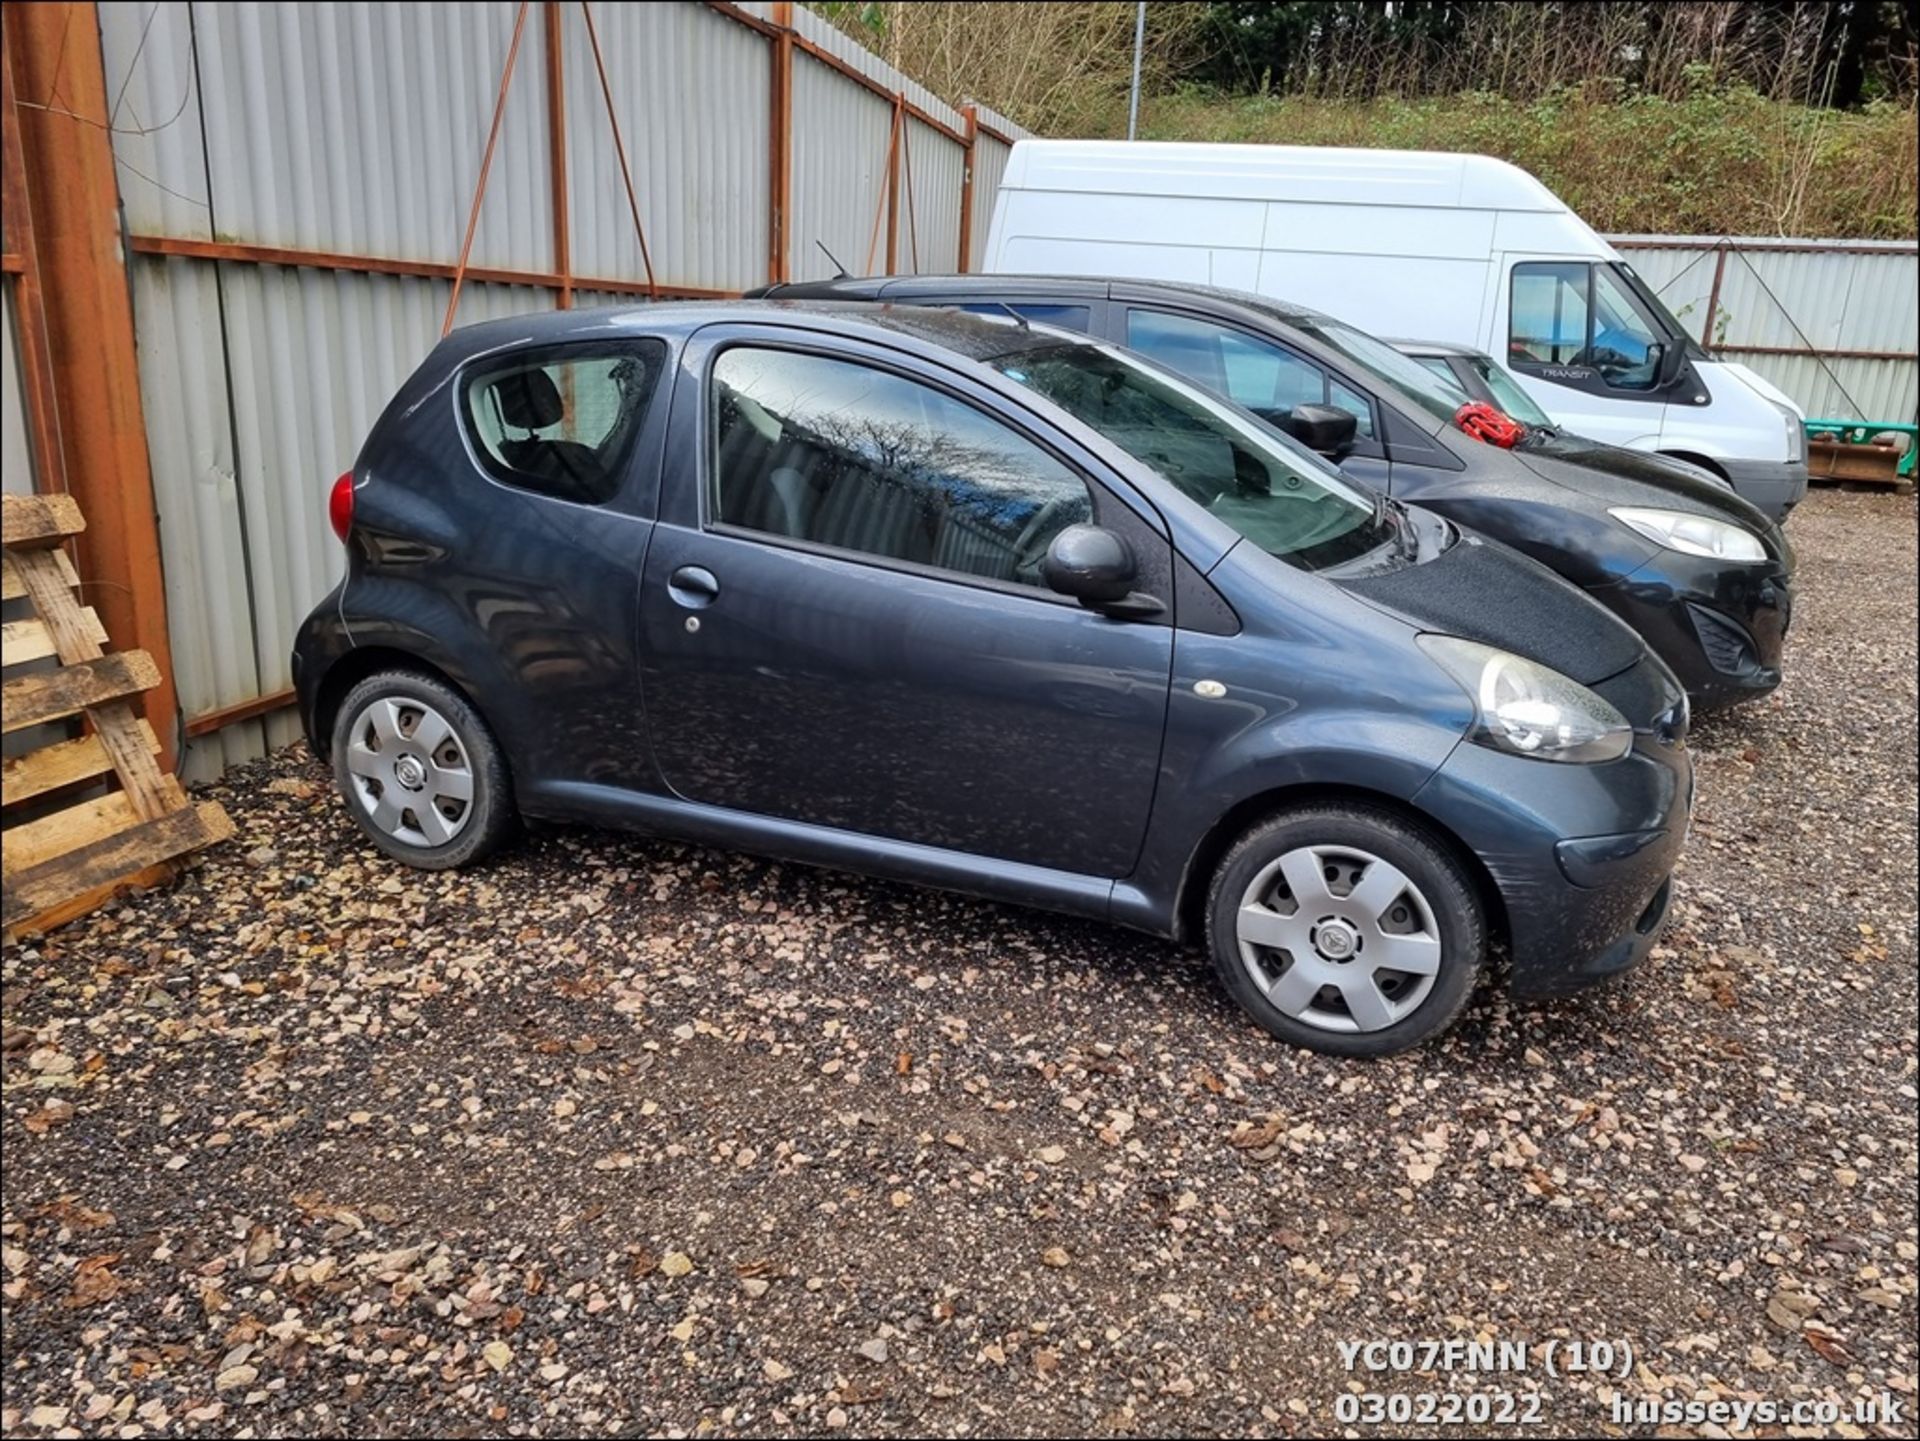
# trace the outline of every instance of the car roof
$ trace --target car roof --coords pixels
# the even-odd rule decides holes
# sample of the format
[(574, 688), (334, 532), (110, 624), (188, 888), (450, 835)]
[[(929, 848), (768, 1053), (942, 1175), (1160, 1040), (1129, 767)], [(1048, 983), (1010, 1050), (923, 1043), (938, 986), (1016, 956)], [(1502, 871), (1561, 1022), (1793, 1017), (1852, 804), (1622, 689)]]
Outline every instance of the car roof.
[(842, 334), (957, 354), (976, 362), (1063, 344), (1095, 344), (1087, 338), (1032, 325), (1019, 319), (900, 304), (878, 304), (810, 298), (673, 300), (530, 313), (468, 325), (451, 332), (434, 355), (443, 367), (458, 365), (473, 356), (509, 348), (534, 347), (627, 336), (683, 337), (710, 325), (785, 320)]
[(1200, 298), (1213, 305), (1236, 305), (1292, 326), (1320, 323), (1331, 318), (1318, 311), (1265, 295), (1219, 286), (1177, 281), (1042, 274), (962, 274), (846, 277), (765, 287), (753, 293), (778, 298), (828, 298), (841, 294), (904, 300), (918, 296), (963, 297), (968, 295), (997, 296), (1030, 292), (1039, 295), (1092, 299), (1138, 300)]
[(1401, 352), (1410, 356), (1458, 356), (1472, 358), (1490, 358), (1487, 353), (1473, 346), (1451, 342), (1404, 339), (1392, 339), (1387, 342)]
[(1326, 327), (1352, 328), (1322, 312), (1252, 292), (1190, 282), (1041, 275), (956, 274), (931, 276), (849, 277), (766, 287), (761, 293), (781, 297), (863, 296), (886, 303), (918, 300), (936, 304), (975, 297), (1017, 299), (1030, 292), (1037, 301), (1093, 297), (1124, 303), (1158, 303), (1205, 313), (1255, 330), (1274, 324), (1288, 331), (1287, 344), (1313, 360), (1357, 381), (1363, 389), (1396, 401), (1396, 408), (1430, 435), (1444, 427), (1400, 383), (1372, 371), (1323, 335)]

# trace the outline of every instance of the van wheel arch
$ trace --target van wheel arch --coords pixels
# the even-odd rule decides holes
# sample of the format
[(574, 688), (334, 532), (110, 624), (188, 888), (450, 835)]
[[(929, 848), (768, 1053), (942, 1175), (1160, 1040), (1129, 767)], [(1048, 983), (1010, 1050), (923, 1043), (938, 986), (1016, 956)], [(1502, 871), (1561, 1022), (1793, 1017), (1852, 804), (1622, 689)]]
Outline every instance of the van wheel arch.
[(1675, 450), (1661, 450), (1658, 454), (1697, 466), (1717, 476), (1722, 481), (1730, 484), (1730, 478), (1722, 465), (1711, 458), (1698, 453)]
[(1195, 848), (1184, 871), (1175, 908), (1174, 938), (1183, 943), (1197, 943), (1204, 934), (1204, 914), (1213, 873), (1229, 850), (1246, 832), (1281, 811), (1323, 804), (1355, 804), (1375, 809), (1421, 829), (1459, 861), (1473, 880), (1486, 917), (1488, 941), (1504, 950), (1510, 934), (1504, 900), (1495, 881), (1479, 857), (1433, 817), (1398, 797), (1356, 786), (1306, 784), (1269, 790), (1242, 800), (1220, 817)]

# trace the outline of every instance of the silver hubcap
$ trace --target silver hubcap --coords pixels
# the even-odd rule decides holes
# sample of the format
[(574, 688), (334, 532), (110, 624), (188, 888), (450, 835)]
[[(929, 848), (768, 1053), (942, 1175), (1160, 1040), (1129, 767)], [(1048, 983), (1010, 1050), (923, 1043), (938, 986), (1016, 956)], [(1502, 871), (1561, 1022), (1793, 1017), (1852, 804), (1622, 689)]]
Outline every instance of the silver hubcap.
[(1345, 846), (1312, 846), (1289, 851), (1261, 870), (1245, 890), (1236, 919), (1238, 949), (1244, 969), (1268, 1001), (1288, 1016), (1319, 1029), (1347, 1033), (1385, 1029), (1412, 1014), (1430, 994), (1443, 957), (1438, 927), (1425, 896), (1400, 869), (1365, 851)]
[(414, 846), (428, 847), (446, 844), (463, 830), (471, 814), (475, 783), (467, 753), (450, 723), (433, 708), (409, 697), (387, 697), (373, 700), (354, 717), (345, 754), (354, 797), (365, 815), (383, 832)]

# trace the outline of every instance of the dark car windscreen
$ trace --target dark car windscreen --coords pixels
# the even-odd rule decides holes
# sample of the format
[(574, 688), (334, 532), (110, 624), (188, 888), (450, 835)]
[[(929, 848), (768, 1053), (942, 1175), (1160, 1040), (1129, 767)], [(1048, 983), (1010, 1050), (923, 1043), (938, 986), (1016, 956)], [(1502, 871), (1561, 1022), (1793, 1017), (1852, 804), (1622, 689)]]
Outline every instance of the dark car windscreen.
[(1294, 322), (1299, 330), (1340, 352), (1362, 370), (1406, 395), (1439, 420), (1450, 424), (1466, 397), (1456, 381), (1445, 380), (1386, 342), (1323, 315)]
[(1336, 566), (1370, 552), (1391, 539), (1372, 499), (1308, 452), (1294, 450), (1255, 421), (1192, 386), (1103, 347), (1075, 344), (1022, 350), (988, 362), (1002, 374), (1053, 402), (1126, 451), (1255, 545), (1301, 568), (1312, 570)]
[(1529, 426), (1552, 426), (1551, 418), (1503, 368), (1487, 357), (1474, 355), (1467, 362), (1486, 385), (1502, 411)]

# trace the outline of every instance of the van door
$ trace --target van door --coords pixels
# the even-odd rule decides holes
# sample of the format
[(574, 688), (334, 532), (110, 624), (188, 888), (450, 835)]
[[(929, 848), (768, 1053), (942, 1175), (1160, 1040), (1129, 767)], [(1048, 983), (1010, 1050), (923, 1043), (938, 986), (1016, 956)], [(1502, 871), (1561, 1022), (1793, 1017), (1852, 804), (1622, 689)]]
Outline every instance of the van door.
[(1493, 350), (1555, 421), (1576, 433), (1621, 446), (1655, 449), (1664, 425), (1668, 390), (1662, 386), (1661, 371), (1667, 348), (1676, 343), (1606, 264), (1580, 258), (1503, 254), (1505, 280), (1495, 311)]

